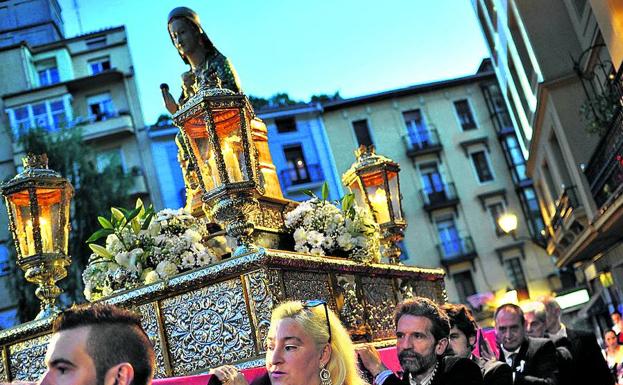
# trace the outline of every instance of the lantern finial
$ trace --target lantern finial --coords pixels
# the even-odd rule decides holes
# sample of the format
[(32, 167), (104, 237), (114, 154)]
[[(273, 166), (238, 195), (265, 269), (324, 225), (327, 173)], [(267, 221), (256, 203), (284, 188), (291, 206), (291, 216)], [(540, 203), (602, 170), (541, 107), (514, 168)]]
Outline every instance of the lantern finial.
[(46, 153), (41, 154), (27, 153), (26, 157), (22, 158), (23, 168), (39, 169), (48, 169), (48, 158)]

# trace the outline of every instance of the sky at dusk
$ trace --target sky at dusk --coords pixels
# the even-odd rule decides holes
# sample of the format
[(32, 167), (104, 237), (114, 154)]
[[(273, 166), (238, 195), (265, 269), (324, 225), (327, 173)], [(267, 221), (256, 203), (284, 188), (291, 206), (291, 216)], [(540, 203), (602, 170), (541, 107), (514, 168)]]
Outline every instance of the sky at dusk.
[(76, 10), (77, 4), (83, 33), (121, 25), (126, 26), (145, 122), (149, 125), (154, 124), (158, 116), (165, 112), (159, 88), (160, 83), (168, 83), (175, 98), (179, 96), (181, 82), (180, 75), (187, 67), (180, 58), (169, 37), (166, 24), (169, 11), (178, 6), (189, 6), (199, 14), (204, 29), (214, 44), (235, 66), (246, 94), (267, 97), (279, 92), (286, 92), (294, 99), (306, 101), (314, 94), (340, 92), (342, 97), (353, 97), (410, 85), (472, 74), (488, 53), (470, 1), (446, 0), (333, 0), (299, 1), (277, 0), (188, 0), (184, 2), (164, 0), (60, 0), (67, 38), (81, 33)]

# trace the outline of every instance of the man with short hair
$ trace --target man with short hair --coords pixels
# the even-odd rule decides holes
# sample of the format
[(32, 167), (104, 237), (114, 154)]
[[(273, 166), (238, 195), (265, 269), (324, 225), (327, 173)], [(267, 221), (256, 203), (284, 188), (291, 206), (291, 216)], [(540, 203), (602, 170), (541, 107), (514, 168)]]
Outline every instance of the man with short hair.
[(479, 367), (473, 362), (468, 359), (460, 357), (446, 357), (442, 358), (448, 344), (448, 336), (450, 328), (448, 317), (434, 302), (426, 298), (416, 297), (400, 303), (397, 307), (394, 318), (397, 339), (396, 346), (399, 361), (405, 375), (400, 378), (387, 369), (380, 360), (378, 352), (371, 346), (358, 349), (357, 352), (364, 366), (374, 377), (374, 383), (380, 385), (461, 385), (482, 384), (482, 377)]
[(526, 335), (523, 310), (515, 304), (506, 303), (497, 308), (494, 315), (496, 336), (500, 349), (500, 360), (504, 361), (513, 369), (514, 385), (534, 384), (553, 385), (558, 385), (558, 369), (556, 359), (556, 351), (552, 341), (542, 338), (533, 338)]
[(495, 360), (486, 360), (480, 357), (476, 357), (472, 352), (476, 343), (478, 327), (470, 311), (465, 305), (459, 304), (445, 304), (441, 307), (449, 317), (451, 327), (449, 335), (449, 344), (446, 350), (446, 355), (453, 355), (468, 358), (475, 362), (480, 368), (483, 375), (484, 385), (511, 385), (513, 380), (511, 367), (505, 363)]
[(545, 336), (546, 324), (547, 318), (545, 306), (539, 302), (534, 302), (529, 309), (524, 311), (525, 326), (526, 332), (528, 336), (535, 338), (544, 338)]
[(141, 326), (140, 317), (126, 310), (107, 304), (75, 306), (61, 313), (53, 322), (53, 334), (50, 340), (45, 360), (47, 369), (39, 383), (43, 385), (150, 385), (153, 377), (155, 365), (155, 357), (152, 344)]
[(570, 377), (575, 383), (582, 384), (609, 385), (613, 384), (613, 379), (594, 335), (588, 332), (566, 328), (566, 327), (561, 321), (561, 308), (557, 301), (552, 297), (545, 297), (540, 300), (545, 309), (546, 317), (545, 327), (546, 337), (550, 338), (558, 349), (565, 348), (569, 351), (571, 356), (570, 369)]

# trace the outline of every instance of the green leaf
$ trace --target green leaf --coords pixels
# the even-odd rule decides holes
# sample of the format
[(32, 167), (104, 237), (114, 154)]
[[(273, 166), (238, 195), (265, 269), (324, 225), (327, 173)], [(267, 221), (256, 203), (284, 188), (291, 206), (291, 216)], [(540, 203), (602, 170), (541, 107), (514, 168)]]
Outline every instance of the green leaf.
[(127, 211), (127, 213), (124, 213), (125, 217), (128, 222), (130, 222), (140, 214), (141, 208), (139, 207), (131, 211)]
[(141, 218), (144, 217), (145, 213), (145, 208), (143, 203), (141, 199), (139, 198), (137, 198), (135, 206), (135, 208), (139, 208), (140, 207), (141, 209), (139, 213), (139, 215)]
[(326, 201), (328, 199), (329, 193), (329, 187), (327, 182), (325, 181), (322, 186), (321, 192), (322, 196), (322, 200)]
[(85, 241), (88, 243), (94, 242), (98, 240), (103, 237), (107, 236), (114, 233), (115, 232), (111, 229), (100, 229), (96, 231)]
[(112, 229), (114, 228), (112, 223), (106, 218), (101, 216), (98, 216), (98, 220), (101, 226), (105, 229)]
[(350, 193), (345, 195), (342, 199), (342, 211), (347, 212), (351, 212), (349, 211), (353, 208), (354, 202), (354, 194)]
[(114, 257), (105, 247), (95, 244), (89, 244), (90, 249), (96, 254), (102, 257), (109, 259), (113, 259)]
[(141, 229), (141, 225), (138, 219), (139, 218), (134, 218), (131, 222), (131, 226), (134, 233), (138, 235)]
[(312, 198), (317, 198), (317, 197), (314, 192), (308, 189), (301, 191), (306, 195)]
[(152, 208), (152, 211), (147, 214), (147, 216), (143, 222), (142, 229), (142, 230), (146, 230), (149, 226), (155, 214), (155, 213)]
[(124, 218), (125, 220), (125, 217), (122, 211), (120, 211), (125, 209), (121, 208), (121, 209), (115, 207), (111, 207), (111, 212), (113, 216), (113, 218), (118, 222), (116, 223), (121, 223)]

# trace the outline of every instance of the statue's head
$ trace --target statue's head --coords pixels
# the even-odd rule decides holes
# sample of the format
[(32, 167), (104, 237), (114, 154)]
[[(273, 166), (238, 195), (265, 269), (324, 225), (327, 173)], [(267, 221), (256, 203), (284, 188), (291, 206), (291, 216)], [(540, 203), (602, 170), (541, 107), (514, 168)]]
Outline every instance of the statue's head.
[(174, 45), (185, 63), (189, 64), (185, 55), (199, 49), (205, 49), (208, 53), (215, 49), (207, 35), (201, 27), (199, 16), (192, 10), (186, 7), (177, 7), (170, 12), (168, 16), (168, 28), (169, 34)]

